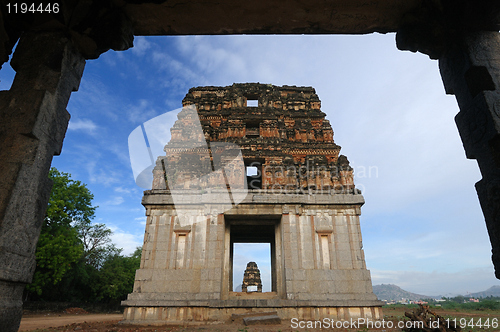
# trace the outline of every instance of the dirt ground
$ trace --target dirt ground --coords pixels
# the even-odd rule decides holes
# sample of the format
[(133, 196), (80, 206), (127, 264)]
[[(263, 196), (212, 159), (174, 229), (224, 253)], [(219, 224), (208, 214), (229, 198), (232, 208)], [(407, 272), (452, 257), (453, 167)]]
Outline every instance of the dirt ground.
[[(245, 326), (241, 324), (219, 324), (192, 326), (147, 326), (125, 325), (119, 323), (119, 320), (106, 320), (113, 317), (102, 317), (106, 315), (92, 314), (85, 317), (81, 316), (77, 317), (70, 315), (66, 317), (53, 317), (51, 322), (48, 320), (40, 320), (37, 325), (36, 321), (27, 322), (32, 318), (29, 317), (21, 323), (20, 331), (53, 332), (68, 332), (72, 331), (87, 332), (165, 332), (169, 331), (176, 332), (249, 332), (270, 332), (274, 331), (285, 332), (290, 332), (299, 330), (308, 331), (320, 331), (320, 329), (292, 329), (289, 321), (285, 322), (280, 325), (261, 325)], [(340, 332), (355, 331), (360, 331), (367, 332), (376, 331), (380, 332), (382, 330), (377, 330), (357, 329), (353, 330), (345, 329), (333, 329)], [(386, 329), (383, 331), (392, 332), (402, 331), (397, 329)], [(68, 324), (70, 319), (74, 319), (73, 323)], [(48, 325), (52, 325), (49, 329)]]
[[(81, 326), (80, 331), (84, 331), (82, 324), (90, 323), (103, 325), (112, 322), (116, 323), (123, 318), (123, 314), (80, 314), (50, 313), (46, 314), (24, 315), (22, 319), (19, 331), (65, 331), (63, 330), (73, 331), (77, 326)], [(48, 329), (64, 326), (68, 326), (73, 325), (73, 329), (68, 328), (66, 329)], [(95, 331), (107, 331), (98, 329)]]
[[(246, 326), (242, 324), (233, 323), (223, 324), (211, 324), (191, 326), (148, 326), (124, 325), (119, 322), (123, 316), (122, 314), (91, 314), (87, 313), (73, 314), (64, 313), (29, 314), (25, 314), (22, 319), (19, 331), (54, 332), (67, 332), (71, 331), (88, 332), (162, 332), (166, 331), (179, 332), (188, 332), (192, 331), (203, 332), (269, 332), (274, 331), (287, 332), (296, 331), (299, 329), (292, 329), (290, 321), (284, 321), (279, 325), (258, 325)], [(339, 332), (354, 331), (347, 329), (334, 329)], [(386, 329), (387, 332), (400, 331), (399, 329), (389, 330)], [(321, 329), (305, 329), (308, 331), (318, 331)], [(372, 331), (364, 329), (363, 332), (367, 332)]]
[[(308, 328), (292, 328), (290, 321), (283, 321), (281, 325), (260, 325), (246, 326), (234, 323), (191, 326), (148, 326), (126, 325), (119, 323), (122, 318), (121, 314), (90, 314), (78, 308), (73, 308), (67, 312), (57, 313), (33, 314), (25, 314), (21, 322), (20, 331), (53, 332), (67, 332), (71, 331), (92, 332), (144, 332), (183, 331), (214, 332), (218, 331), (223, 332), (229, 331), (238, 332), (265, 332), (278, 331), (282, 332), (301, 331), (320, 331), (320, 329)], [(468, 319), (491, 318), (493, 317), (500, 318), (500, 312), (463, 312), (436, 310), (438, 314), (444, 317), (464, 317)], [(405, 308), (384, 309), (385, 319), (397, 322), (403, 319)], [(394, 332), (402, 330), (397, 328), (391, 329), (386, 328), (382, 329), (368, 329), (360, 327), (355, 329), (335, 328), (325, 329), (340, 332), (356, 332), (361, 331), (365, 332), (376, 331)], [(499, 329), (481, 329), (481, 331), (499, 331)], [(461, 331), (476, 331), (476, 329), (468, 329), (466, 328)]]

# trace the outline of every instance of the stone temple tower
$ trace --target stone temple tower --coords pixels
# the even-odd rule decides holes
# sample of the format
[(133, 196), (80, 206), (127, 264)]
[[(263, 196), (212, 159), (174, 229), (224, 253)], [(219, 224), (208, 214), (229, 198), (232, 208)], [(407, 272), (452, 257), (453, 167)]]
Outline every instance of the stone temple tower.
[(254, 262), (249, 262), (244, 272), (244, 276), (242, 284), (242, 292), (247, 292), (249, 286), (256, 286), (256, 291), (258, 292), (262, 292), (262, 283), (260, 275), (260, 271), (257, 266), (258, 265)]
[[(200, 87), (190, 89), (183, 101), (183, 108), (171, 130), (171, 139), (165, 147), (165, 155), (158, 158), (153, 173), (153, 189), (145, 192), (142, 202), (146, 209), (147, 221), (140, 269), (136, 273), (133, 293), (123, 302), (125, 322), (155, 324), (206, 321), (226, 321), (233, 314), (276, 311), (281, 319), (330, 319), (382, 318), (381, 304), (373, 293), (370, 274), (366, 268), (361, 236), (359, 216), (364, 199), (353, 183), (353, 172), (346, 157), (339, 154), (341, 148), (334, 143), (331, 125), (320, 108), (321, 103), (313, 88), (250, 83), (221, 87)], [(271, 292), (233, 292), (233, 243), (269, 243), (271, 253)]]

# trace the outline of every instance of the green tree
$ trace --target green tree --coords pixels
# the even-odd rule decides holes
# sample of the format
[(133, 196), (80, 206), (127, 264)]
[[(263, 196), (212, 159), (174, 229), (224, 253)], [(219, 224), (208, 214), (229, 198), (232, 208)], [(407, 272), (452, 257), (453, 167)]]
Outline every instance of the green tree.
[(83, 244), (84, 251), (83, 258), (86, 264), (98, 269), (100, 268), (108, 256), (118, 254), (120, 251), (111, 243), (112, 241), (110, 237), (112, 235), (112, 231), (107, 228), (105, 224), (91, 224), (90, 222), (80, 221), (75, 223), (75, 227), (78, 232), (79, 237)]
[(94, 197), (86, 185), (77, 180), (72, 180), (71, 175), (67, 173), (59, 172), (56, 168), (52, 167), (49, 172), (49, 177), (53, 182), (53, 186), (42, 230), (51, 230), (60, 227), (65, 227), (69, 226), (73, 223), (78, 223), (83, 222), (90, 223), (95, 214), (96, 206), (92, 206), (92, 201)]
[(466, 302), (465, 299), (465, 297), (461, 295), (457, 295), (459, 296), (456, 296), (452, 298), (450, 298), (450, 300), (456, 303), (461, 304)]
[(36, 252), (36, 267), (32, 283), (27, 286), (28, 291), (33, 292), (40, 296), (46, 287), (58, 284), (64, 276), (80, 258), (83, 254), (83, 247), (79, 242), (76, 230), (71, 228), (59, 228), (52, 232), (43, 232), (40, 236)]
[(96, 207), (92, 206), (93, 195), (86, 186), (79, 181), (72, 180), (70, 174), (61, 172), (54, 168), (50, 168), (49, 177), (53, 182), (53, 186), (35, 255), (37, 264), (32, 283), (27, 286), (27, 290), (40, 296), (45, 290), (58, 284), (67, 273), (84, 255), (84, 246), (79, 237), (78, 230), (71, 224), (76, 223), (90, 223), (94, 215)]
[(124, 256), (117, 254), (109, 256), (99, 271), (99, 280), (96, 291), (99, 295), (97, 299), (103, 302), (119, 304), (122, 300), (126, 299), (127, 295), (132, 292), (135, 278), (135, 272), (140, 266), (142, 248), (138, 247), (131, 256)]
[(51, 168), (49, 175), (54, 184), (37, 248), (36, 255), (37, 265), (32, 284), (28, 285), (27, 290), (32, 300), (86, 302), (99, 302), (113, 304), (119, 304), (132, 290), (135, 277), (135, 271), (139, 268), (142, 249), (138, 248), (131, 256), (122, 256), (121, 251), (111, 241), (112, 231), (103, 224), (92, 224), (96, 207), (92, 206), (93, 196), (86, 186), (79, 181), (72, 180), (70, 175)]

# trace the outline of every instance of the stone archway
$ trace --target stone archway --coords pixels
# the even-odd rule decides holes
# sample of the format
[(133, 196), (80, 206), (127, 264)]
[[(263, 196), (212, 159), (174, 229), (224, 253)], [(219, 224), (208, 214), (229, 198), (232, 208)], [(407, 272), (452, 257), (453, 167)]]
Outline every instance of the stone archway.
[(3, 5), (1, 9), (0, 32), (0, 57), (5, 63), (15, 43), (21, 38), (11, 65), (17, 73), (13, 87), (0, 95), (1, 110), (0, 117), (0, 168), (3, 180), (0, 186), (0, 293), (0, 328), (5, 331), (16, 331), (21, 315), (21, 293), (33, 274), (34, 252), (51, 185), (46, 178), (53, 155), (59, 153), (69, 117), (65, 109), (71, 92), (77, 89), (86, 59), (94, 59), (109, 49), (123, 50), (132, 46), (133, 35), (221, 34), (257, 33), (346, 33), (397, 32), (397, 45), (401, 50), (420, 51), (439, 61), (446, 92), (456, 95), (461, 111), (456, 119), (468, 158), (477, 159), (483, 178), (476, 186), (493, 248), (493, 261), (500, 279), (500, 170), (498, 112), (500, 66), (498, 57), (500, 45), (498, 34), (500, 5), (497, 1), (442, 1), (438, 7), (425, 1), (416, 0), (403, 2), (394, 0), (364, 1), (339, 1), (326, 5), (320, 1), (301, 3), (259, 1), (236, 3), (230, 1), (218, 2), (165, 3), (161, 0), (141, 1), (131, 0), (62, 2), (58, 13), (19, 13)]

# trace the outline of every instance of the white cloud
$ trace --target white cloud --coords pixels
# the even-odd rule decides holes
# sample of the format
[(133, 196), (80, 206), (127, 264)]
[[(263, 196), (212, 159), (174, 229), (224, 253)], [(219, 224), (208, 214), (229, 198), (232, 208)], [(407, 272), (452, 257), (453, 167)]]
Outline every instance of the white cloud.
[[(115, 96), (114, 90), (113, 86), (108, 86), (102, 82), (100, 77), (95, 74), (87, 74), (82, 81), (78, 92), (73, 94), (68, 105), (68, 110), (72, 115), (81, 114), (96, 120), (100, 123), (103, 121), (103, 116), (108, 119), (114, 122), (118, 121), (120, 118), (120, 112), (122, 108), (123, 102)], [(109, 128), (111, 124), (107, 123), (102, 125), (104, 127)], [(90, 62), (87, 66), (92, 65)]]
[(91, 183), (98, 184), (106, 186), (110, 186), (122, 182), (123, 176), (117, 169), (112, 167), (107, 162), (103, 161), (98, 161), (98, 158), (94, 155), (99, 153), (92, 151), (88, 156), (88, 158), (95, 158), (87, 160), (85, 167), (88, 173), (88, 177)]
[[(228, 37), (195, 36), (191, 38), (179, 38), (177, 41), (179, 48), (184, 55), (188, 55), (198, 70), (208, 74), (215, 74), (224, 68), (224, 71), (236, 73), (241, 76), (246, 76), (248, 69), (248, 59), (244, 59), (244, 52), (234, 52), (234, 45), (227, 43), (228, 39), (234, 42), (234, 38)], [(244, 44), (243, 47), (237, 49), (240, 51), (245, 51)], [(252, 68), (253, 71), (259, 68)], [(252, 38), (250, 37), (242, 37), (245, 38)]]
[(128, 194), (132, 192), (133, 191), (129, 188), (125, 188), (120, 186), (120, 187), (113, 188), (115, 192), (124, 193)]
[(144, 122), (151, 119), (157, 115), (156, 111), (149, 101), (144, 99), (139, 100), (137, 105), (129, 107), (127, 111), (128, 118), (130, 122), (135, 124)]
[(142, 56), (144, 55), (147, 50), (151, 48), (151, 44), (148, 40), (148, 39), (142, 36), (136, 36), (134, 39), (134, 47), (132, 48), (132, 52), (137, 55)]
[(141, 217), (134, 218), (134, 220), (139, 222), (140, 225), (146, 225), (147, 217), (145, 216)]
[(126, 141), (117, 142), (112, 139), (115, 137), (110, 137), (105, 143), (101, 145), (102, 149), (106, 150), (106, 155), (109, 155), (108, 151), (116, 157), (116, 162), (121, 164), (122, 167), (129, 168), (130, 166), (130, 162), (127, 145)]
[(125, 201), (123, 197), (119, 196), (116, 196), (112, 198), (103, 203), (104, 206), (109, 206), (109, 205), (113, 206), (120, 205)]
[(124, 231), (115, 226), (108, 227), (114, 232), (111, 236), (112, 241), (116, 246), (118, 248), (123, 248), (122, 255), (129, 255), (133, 253), (137, 247), (142, 246), (142, 237), (136, 234), (131, 234)]
[(491, 264), (491, 250), (488, 237), (479, 207), (463, 201), (458, 206), (456, 196), (442, 197), (437, 196), (432, 202), (421, 202), (412, 206), (405, 212), (388, 212), (373, 214), (369, 211), (366, 215), (361, 214), (361, 224), (366, 261), (369, 269), (391, 270), (395, 269), (408, 270), (450, 272), (465, 268), (477, 268)]
[[(178, 91), (181, 95), (187, 93), (188, 89), (192, 87), (190, 82), (197, 82), (197, 84), (203, 84), (209, 81), (203, 80), (203, 73), (193, 70), (189, 64), (189, 63), (184, 62), (189, 60), (189, 58), (182, 58), (182, 61), (175, 59), (171, 54), (173, 50), (166, 50), (162, 51), (156, 51), (152, 52), (152, 61), (158, 70), (163, 74), (162, 79), (155, 83), (159, 85), (163, 88), (167, 88), (171, 90)], [(181, 99), (177, 105), (181, 106)]]
[(85, 131), (94, 132), (98, 127), (92, 120), (86, 119), (78, 119), (74, 120), (70, 120), (68, 127), (69, 130), (80, 130)]

